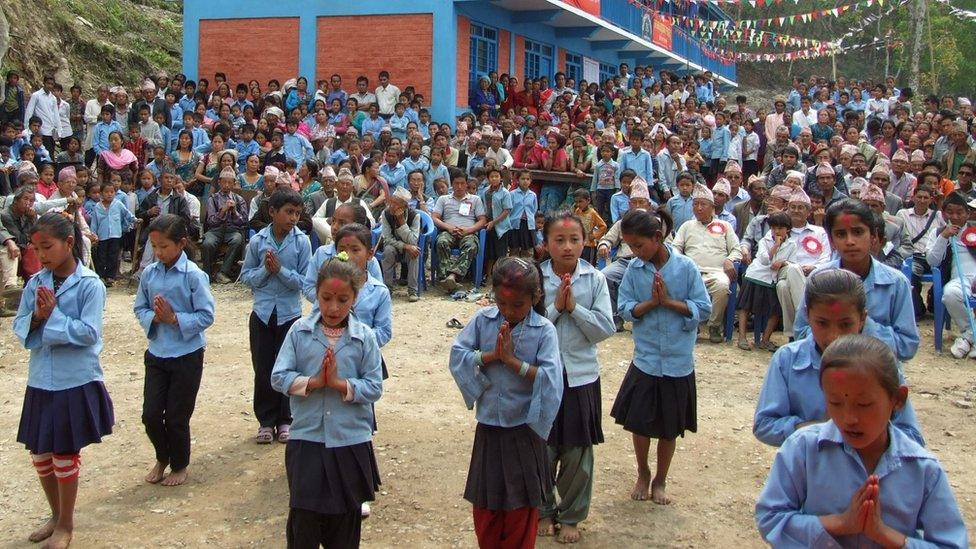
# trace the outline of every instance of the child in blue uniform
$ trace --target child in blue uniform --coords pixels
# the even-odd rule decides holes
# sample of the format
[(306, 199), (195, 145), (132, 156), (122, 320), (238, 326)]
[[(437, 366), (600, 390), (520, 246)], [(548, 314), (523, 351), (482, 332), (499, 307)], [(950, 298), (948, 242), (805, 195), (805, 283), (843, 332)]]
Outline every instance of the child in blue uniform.
[[(650, 213), (644, 210), (630, 210), (621, 219), (621, 235), (635, 255), (622, 279), (618, 295), (618, 311), (624, 320), (633, 322), (634, 358), (621, 385), (611, 411), (611, 416), (633, 435), (638, 475), (631, 497), (636, 500), (647, 500), (649, 488), (651, 500), (662, 505), (670, 503), (666, 490), (666, 479), (676, 446), (676, 438), (686, 431), (697, 432), (696, 388), (693, 353), (698, 325), (711, 314), (711, 302), (698, 269), (691, 259), (676, 253), (663, 242), (671, 229), (671, 220), (665, 212)], [(650, 438), (658, 438), (656, 473), (652, 481), (648, 464)]]
[[(872, 252), (880, 237), (875, 230), (875, 214), (862, 202), (850, 198), (833, 203), (827, 210), (824, 225), (832, 247), (840, 257), (825, 264), (817, 270), (841, 268), (856, 273), (863, 281), (867, 298), (868, 315), (876, 322), (879, 331), (877, 336), (891, 346), (900, 361), (910, 360), (918, 350), (919, 334), (915, 320), (910, 283), (902, 273), (874, 259)], [(810, 329), (805, 308), (800, 304), (794, 325), (794, 334), (797, 340), (808, 334)]]
[(362, 270), (341, 254), (326, 262), (320, 270), (316, 283), (317, 308), (293, 324), (282, 345), (271, 376), (272, 388), (289, 396), (294, 417), (285, 455), (285, 461), (290, 497), (290, 508), (286, 532), (288, 548), (358, 547), (361, 533), (361, 504), (373, 500), (380, 479), (372, 444), (373, 404), (381, 397), (382, 385), (379, 347), (371, 329), (350, 314), (362, 285)]
[(789, 437), (777, 454), (755, 510), (759, 533), (774, 547), (968, 547), (966, 529), (946, 475), (936, 458), (889, 422), (893, 412), (904, 405), (909, 389), (900, 383), (896, 357), (886, 343), (865, 335), (845, 335), (831, 344), (824, 352), (819, 382), (827, 401), (829, 421), (803, 429)]
[(93, 260), (96, 272), (102, 279), (107, 287), (113, 286), (119, 270), (120, 255), (122, 248), (123, 235), (135, 220), (133, 213), (129, 211), (125, 201), (118, 200), (116, 194), (110, 190), (114, 187), (108, 186), (104, 187), (98, 203), (92, 209), (90, 229), (99, 239), (94, 249)]
[[(548, 455), (551, 468), (556, 477), (555, 491), (550, 492), (540, 510), (539, 535), (550, 536), (555, 534), (556, 524), (559, 528), (558, 542), (573, 543), (580, 541), (580, 533), (577, 525), (587, 517), (591, 501), (594, 467), (594, 446), (603, 442), (601, 391), (596, 345), (615, 333), (610, 297), (605, 277), (599, 270), (581, 259), (585, 237), (582, 220), (565, 210), (547, 219), (544, 226), (545, 243), (551, 259), (541, 264), (546, 300), (546, 316), (556, 326), (561, 360), (564, 368), (562, 401), (548, 439)], [(560, 498), (557, 505), (556, 490)]]
[[(330, 221), (333, 242), (314, 250), (303, 280), (302, 292), (306, 299), (315, 307), (317, 303), (315, 288), (318, 272), (323, 264), (336, 254), (335, 236), (343, 226), (353, 223), (359, 223), (369, 228), (368, 217), (365, 208), (359, 205), (346, 203), (337, 206)], [(367, 270), (369, 275), (382, 282), (383, 278), (381, 268), (376, 258), (372, 257), (367, 264)]]
[(464, 496), (473, 506), (475, 533), (481, 547), (533, 547), (537, 536), (538, 509), (551, 491), (553, 482), (546, 454), (546, 442), (558, 411), (563, 390), (563, 375), (555, 327), (545, 317), (543, 286), (538, 268), (522, 258), (504, 258), (496, 264), (491, 277), (497, 305), (480, 309), (455, 339), (450, 353), (450, 370), (469, 409), (477, 406), (477, 425)]
[(534, 256), (536, 223), (535, 218), (538, 211), (538, 201), (535, 192), (531, 190), (532, 180), (531, 173), (527, 170), (518, 171), (517, 187), (511, 191), (512, 208), (509, 217), (513, 230), (508, 233), (508, 243), (509, 253), (513, 256), (520, 257), (531, 260)]
[(275, 391), (270, 384), (270, 376), (279, 350), (289, 329), (302, 314), (301, 293), (304, 278), (311, 256), (310, 240), (296, 225), (302, 213), (303, 201), (297, 192), (287, 188), (276, 190), (269, 199), (270, 224), (252, 237), (248, 244), (240, 277), (241, 281), (253, 290), (254, 303), (249, 322), (249, 334), (252, 364), (254, 371), (254, 413), (260, 424), (255, 441), (260, 444), (270, 444), (275, 438), (282, 443), (288, 442), (291, 419), (288, 398)]
[[(134, 304), (134, 312), (148, 339), (148, 348), (144, 357), (146, 371), (142, 420), (155, 450), (156, 463), (145, 478), (148, 483), (172, 486), (183, 484), (187, 480), (191, 438), (189, 426), (201, 380), (206, 339), (203, 332), (214, 322), (214, 302), (207, 275), (188, 259), (184, 248), (190, 245), (187, 224), (183, 218), (172, 214), (161, 214), (147, 228), (157, 261), (147, 266), (141, 277)], [(165, 475), (168, 466), (171, 474)]]
[(513, 200), (511, 194), (502, 184), (502, 173), (498, 168), (492, 167), (487, 170), (488, 186), (478, 193), (484, 205), (488, 222), (486, 226), (487, 231), (485, 255), (486, 272), (490, 272), (494, 264), (497, 260), (507, 256), (509, 252), (509, 233), (512, 228), (511, 214), (513, 210)]
[[(827, 421), (827, 406), (819, 384), (822, 351), (838, 338), (845, 335), (862, 333), (876, 337), (885, 332), (870, 317), (867, 308), (869, 300), (865, 292), (865, 286), (857, 275), (849, 271), (837, 268), (813, 273), (807, 282), (804, 306), (813, 320), (811, 330), (804, 337), (777, 350), (770, 364), (760, 393), (754, 418), (753, 433), (762, 442), (778, 447), (795, 431), (810, 424)], [(907, 402), (893, 414), (892, 423), (921, 446), (924, 442), (911, 403)]]
[(114, 422), (113, 406), (103, 382), (99, 359), (102, 343), (102, 320), (107, 290), (96, 274), (82, 265), (83, 237), (76, 223), (57, 213), (49, 213), (38, 218), (30, 232), (30, 239), (43, 269), (30, 279), (25, 287), (13, 325), (15, 335), (30, 352), (27, 386), (17, 438), (29, 451), (51, 511), (51, 518), (28, 537), (34, 543), (50, 538), (47, 547), (67, 548), (72, 536), (74, 507), (77, 494), (81, 449), (111, 433)]

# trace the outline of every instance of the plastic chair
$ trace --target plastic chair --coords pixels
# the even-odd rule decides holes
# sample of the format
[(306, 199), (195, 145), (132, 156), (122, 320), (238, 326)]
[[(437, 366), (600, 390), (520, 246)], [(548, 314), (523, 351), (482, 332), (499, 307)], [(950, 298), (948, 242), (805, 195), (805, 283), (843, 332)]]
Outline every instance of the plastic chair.
[(382, 262), (383, 256), (383, 251), (382, 247), (377, 248), (377, 244), (382, 236), (382, 227), (378, 222), (371, 230), (371, 244), (375, 251), (374, 254), (378, 262)]
[(737, 301), (738, 282), (738, 276), (741, 266), (740, 262), (735, 262), (734, 265), (737, 276), (730, 280), (729, 291), (729, 298), (726, 306), (724, 323), (725, 341), (730, 342), (734, 336), (735, 330), (734, 322), (736, 314), (735, 305)]
[[(475, 259), (474, 270), (474, 288), (481, 288), (484, 272), (484, 268), (485, 252), (487, 233), (486, 229), (481, 229), (478, 234), (479, 242), (479, 249)], [(433, 239), (431, 243), (432, 248), (431, 257), (431, 278), (434, 279), (438, 270), (439, 260), (436, 250), (436, 241), (442, 231), (435, 226), (436, 231)], [(452, 246), (451, 251), (452, 256), (460, 256), (460, 249)]]
[(421, 217), (421, 232), (418, 241), (418, 245), (420, 252), (418, 259), (419, 263), (418, 268), (418, 296), (427, 289), (427, 278), (425, 275), (425, 266), (428, 253), (436, 240), (437, 229), (430, 215), (422, 211), (415, 212)]
[[(602, 271), (608, 264), (607, 260), (599, 257), (597, 259), (597, 263), (595, 266), (597, 269)], [(610, 251), (610, 262), (613, 262), (615, 259), (619, 248), (612, 248)]]
[[(937, 352), (941, 353), (943, 348), (943, 332), (947, 325), (951, 320), (946, 313), (944, 305), (942, 302), (943, 288), (943, 281), (940, 267), (932, 265), (930, 274), (924, 274), (920, 277), (921, 283), (932, 283), (934, 305), (933, 303), (934, 315), (934, 338), (935, 348)], [(911, 282), (913, 274), (913, 257), (907, 257), (902, 264), (902, 272)], [(970, 306), (976, 306), (976, 300), (970, 298)]]

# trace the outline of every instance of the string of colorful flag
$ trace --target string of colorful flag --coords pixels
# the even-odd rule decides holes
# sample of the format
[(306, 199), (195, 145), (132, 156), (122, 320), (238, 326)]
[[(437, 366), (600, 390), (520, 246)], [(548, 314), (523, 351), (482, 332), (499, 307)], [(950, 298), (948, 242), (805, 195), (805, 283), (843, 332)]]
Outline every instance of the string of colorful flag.
[(710, 41), (725, 39), (743, 43), (758, 47), (765, 47), (774, 46), (804, 48), (821, 46), (825, 45), (830, 46), (836, 42), (815, 39), (805, 38), (753, 29), (718, 28), (710, 29), (704, 28), (700, 29), (690, 29), (694, 35), (701, 40)]
[[(811, 11), (804, 13), (764, 18), (731, 20), (707, 20), (679, 15), (672, 16), (673, 20), (684, 26), (692, 28), (739, 28), (754, 29), (762, 27), (781, 27), (807, 23), (826, 17), (839, 17), (847, 13), (876, 6), (882, 6), (892, 0), (865, 0), (844, 5), (829, 9)], [(754, 5), (764, 7), (757, 3), (762, 0), (755, 0)], [(721, 3), (727, 0), (721, 0), (717, 3)]]
[(950, 14), (960, 19), (970, 21), (976, 21), (976, 11), (962, 9), (954, 6), (947, 0), (935, 0), (948, 8)]
[(812, 59), (869, 48), (881, 49), (887, 45), (885, 40), (877, 39), (871, 42), (836, 48), (821, 46), (786, 52), (774, 53), (753, 53), (739, 52), (723, 48), (714, 48), (706, 46), (702, 48), (704, 54), (707, 58), (720, 61), (724, 64), (730, 64), (734, 62), (770, 62), (803, 60)]

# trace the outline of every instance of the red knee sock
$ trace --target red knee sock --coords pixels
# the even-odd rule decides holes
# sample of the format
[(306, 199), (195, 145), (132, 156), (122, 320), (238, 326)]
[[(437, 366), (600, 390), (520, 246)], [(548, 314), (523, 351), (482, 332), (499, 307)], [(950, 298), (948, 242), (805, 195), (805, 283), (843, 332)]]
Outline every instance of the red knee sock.
[(53, 463), (54, 473), (59, 483), (66, 483), (78, 480), (80, 468), (80, 454), (53, 454)]

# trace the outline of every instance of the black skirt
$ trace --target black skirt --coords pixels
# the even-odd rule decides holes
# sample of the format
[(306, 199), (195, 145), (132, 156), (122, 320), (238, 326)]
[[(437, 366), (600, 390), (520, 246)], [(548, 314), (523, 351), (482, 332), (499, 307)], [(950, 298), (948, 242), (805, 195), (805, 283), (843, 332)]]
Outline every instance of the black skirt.
[(509, 249), (532, 250), (535, 246), (535, 236), (534, 232), (528, 228), (527, 219), (521, 219), (518, 229), (510, 230), (506, 235), (508, 242)]
[(652, 376), (643, 372), (632, 363), (627, 372), (619, 390), (611, 411), (611, 416), (629, 432), (647, 437), (671, 440), (684, 435), (685, 431), (697, 432), (696, 389), (694, 372), (684, 377)]
[(476, 429), (464, 498), (478, 508), (493, 510), (512, 510), (527, 507), (537, 508), (543, 503), (545, 494), (551, 493), (554, 483), (548, 460), (546, 442), (527, 425), (508, 428), (492, 426), (479, 423)]
[(582, 447), (596, 445), (604, 442), (604, 435), (602, 429), (602, 419), (601, 387), (599, 378), (594, 382), (576, 387), (570, 387), (564, 372), (564, 391), (559, 410), (555, 419), (547, 442), (549, 446), (557, 447)]
[(485, 261), (492, 261), (500, 259), (508, 255), (508, 231), (502, 237), (498, 237), (494, 229), (487, 230), (485, 248)]
[(736, 310), (745, 310), (754, 315), (771, 316), (782, 316), (781, 308), (775, 288), (757, 284), (745, 278), (739, 288), (736, 306)]
[(292, 439), (286, 445), (285, 462), (290, 495), (290, 507), (323, 514), (333, 515), (359, 511), (363, 502), (374, 500), (375, 491), (380, 484), (379, 472), (371, 442), (329, 449), (323, 443)]
[(104, 436), (111, 434), (114, 424), (114, 411), (112, 402), (102, 381), (94, 381), (66, 390), (50, 391), (27, 386), (17, 437), (17, 441), (25, 445), (30, 452), (36, 454), (52, 453), (61, 454), (76, 454), (87, 445), (100, 442)]

